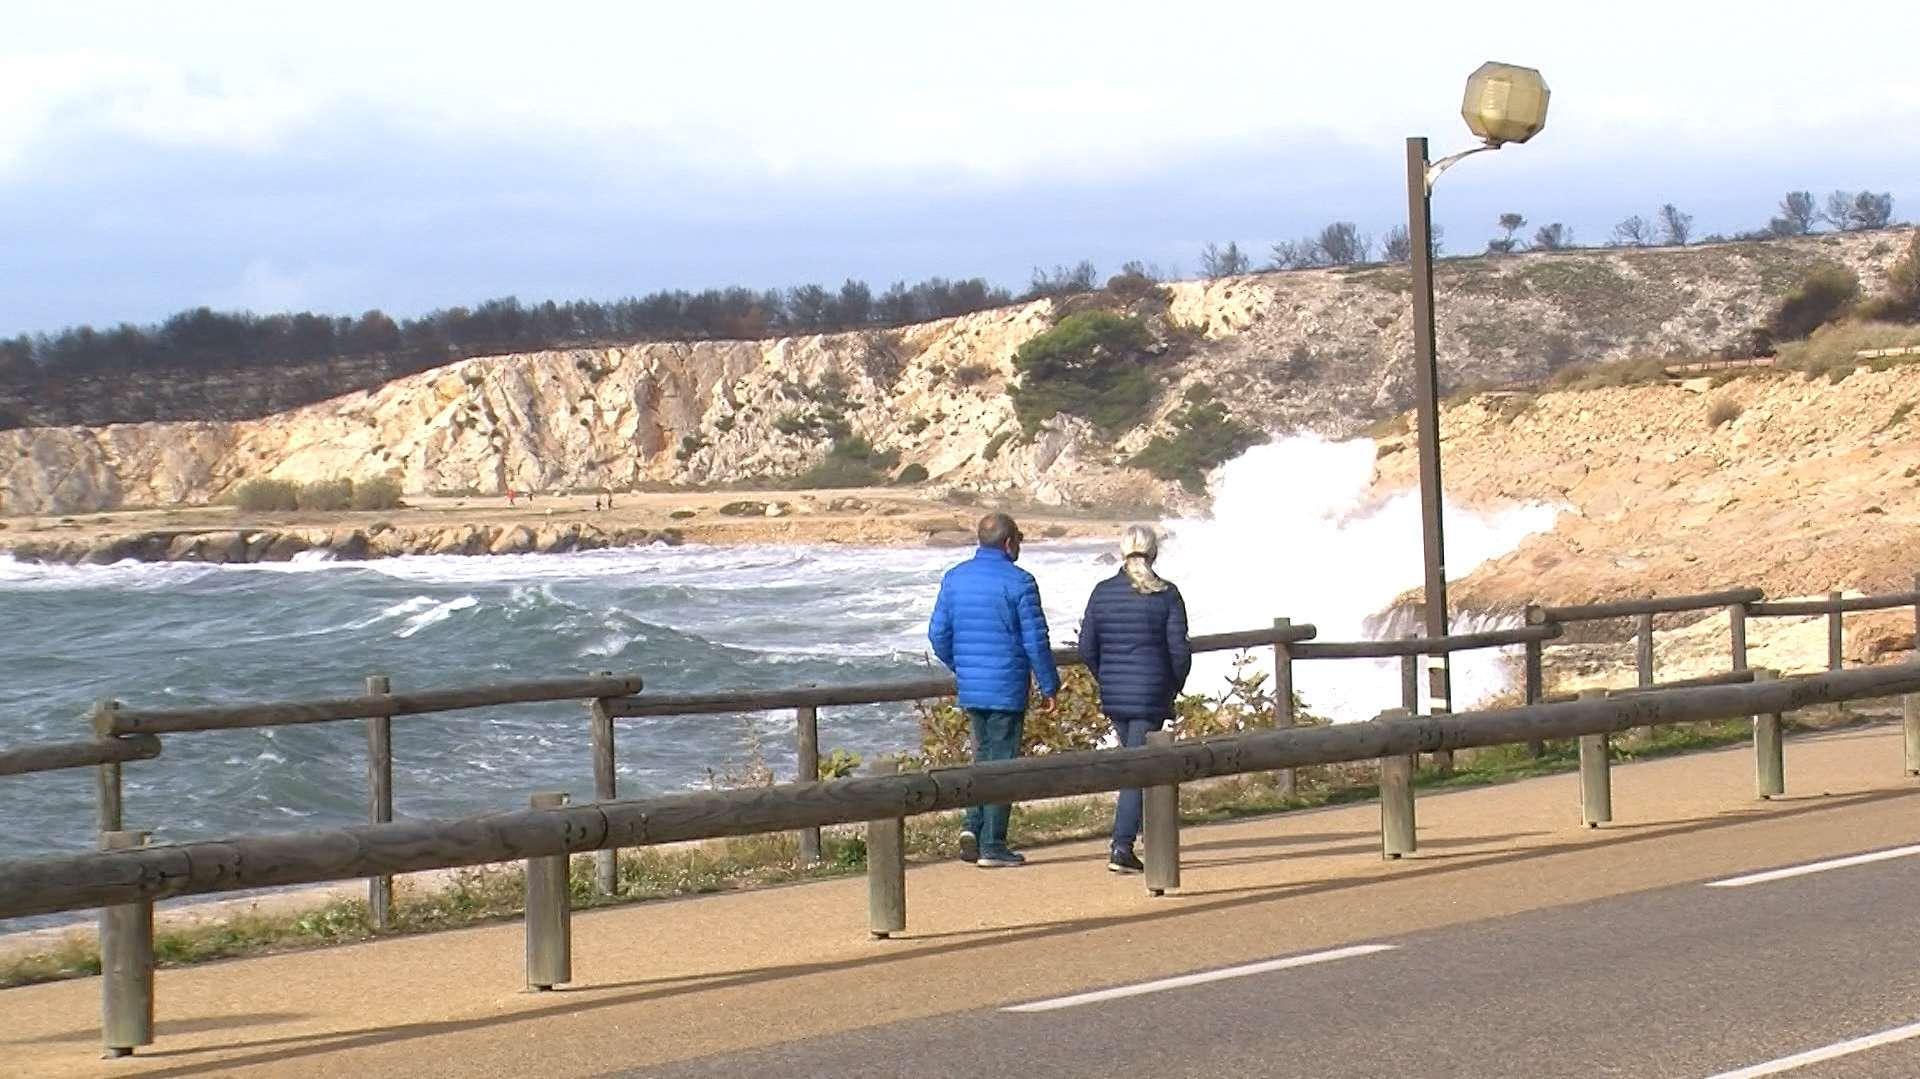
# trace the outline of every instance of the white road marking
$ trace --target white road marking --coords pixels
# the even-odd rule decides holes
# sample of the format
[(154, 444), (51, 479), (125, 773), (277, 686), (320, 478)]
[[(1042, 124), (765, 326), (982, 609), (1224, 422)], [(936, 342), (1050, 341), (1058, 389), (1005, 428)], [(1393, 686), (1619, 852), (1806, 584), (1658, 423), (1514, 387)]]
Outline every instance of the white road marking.
[(1750, 886), (1810, 874), (1920, 854), (1920, 844), (1902, 847), (1762, 872), (1710, 882), (1705, 886), (1724, 888)]
[(1049, 1011), (1198, 985), (1241, 977), (1318, 964), (1394, 950), (1396, 945), (1369, 944), (1349, 947), (1180, 976), (1006, 1007), (1002, 1011), (1025, 1013)]
[(1740, 1069), (1716, 1074), (1707, 1079), (1750, 1079), (1777, 1074), (1920, 1036), (1920, 1023), (1914, 1023), (1879, 1033), (1856, 1038)]

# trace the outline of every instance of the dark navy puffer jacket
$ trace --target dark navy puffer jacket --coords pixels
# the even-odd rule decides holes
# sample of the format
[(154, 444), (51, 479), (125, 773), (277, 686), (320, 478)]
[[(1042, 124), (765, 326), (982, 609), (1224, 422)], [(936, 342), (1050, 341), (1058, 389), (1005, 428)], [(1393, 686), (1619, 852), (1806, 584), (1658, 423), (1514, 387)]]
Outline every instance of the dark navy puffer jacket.
[(1144, 594), (1135, 591), (1123, 572), (1100, 582), (1092, 592), (1082, 624), (1078, 649), (1098, 682), (1103, 711), (1110, 719), (1164, 721), (1173, 718), (1173, 705), (1190, 672), (1192, 660), (1184, 601), (1178, 589), (1170, 585), (1164, 592)]
[(929, 639), (938, 658), (956, 674), (959, 704), (964, 708), (1007, 711), (1026, 710), (1030, 677), (1036, 680), (1042, 697), (1054, 697), (1060, 685), (1037, 584), (1032, 575), (1016, 566), (1003, 549), (980, 547), (973, 558), (954, 567), (944, 574), (929, 628)]

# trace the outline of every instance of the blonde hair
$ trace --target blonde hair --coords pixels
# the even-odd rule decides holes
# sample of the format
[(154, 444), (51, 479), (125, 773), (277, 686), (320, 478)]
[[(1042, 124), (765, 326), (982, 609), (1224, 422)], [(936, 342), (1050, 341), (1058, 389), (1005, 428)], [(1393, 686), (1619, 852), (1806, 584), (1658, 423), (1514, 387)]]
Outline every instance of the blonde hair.
[(1154, 572), (1153, 565), (1158, 555), (1158, 535), (1152, 527), (1144, 525), (1131, 525), (1124, 531), (1121, 541), (1122, 570), (1137, 593), (1148, 594), (1163, 592), (1171, 586)]

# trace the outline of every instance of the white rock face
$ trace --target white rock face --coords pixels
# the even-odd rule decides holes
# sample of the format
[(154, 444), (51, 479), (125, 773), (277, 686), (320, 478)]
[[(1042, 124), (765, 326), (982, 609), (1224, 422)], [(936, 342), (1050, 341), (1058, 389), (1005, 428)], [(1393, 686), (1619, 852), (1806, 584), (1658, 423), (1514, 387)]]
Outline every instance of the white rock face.
[[(1183, 406), (1182, 391), (1203, 381), (1238, 419), (1270, 431), (1304, 427), (1342, 433), (1412, 402), (1407, 270), (1391, 266), (1257, 275), (1168, 285), (1168, 311), (1185, 338), (1162, 352), (1164, 393), (1151, 421), (1117, 437), (1099, 436), (1086, 422), (1060, 417), (1028, 443), (1006, 392), (1018, 346), (1051, 326), (1052, 303), (1043, 301), (896, 329), (751, 341), (669, 342), (472, 359), (259, 420), (0, 430), (0, 515), (56, 514), (216, 500), (247, 479), (397, 478), (405, 492), (547, 490), (669, 482), (696, 484), (794, 476), (821, 462), (837, 435), (854, 435), (925, 470), (937, 486), (1024, 492), (1048, 504), (1183, 501), (1178, 489), (1124, 466)], [(1869, 295), (1881, 287), (1886, 266), (1906, 245), (1905, 233), (1885, 232), (1677, 250), (1595, 251), (1442, 261), (1439, 272), (1441, 363), (1455, 384), (1537, 379), (1559, 364), (1714, 348), (1740, 341), (1810, 266), (1833, 261), (1857, 270)]]

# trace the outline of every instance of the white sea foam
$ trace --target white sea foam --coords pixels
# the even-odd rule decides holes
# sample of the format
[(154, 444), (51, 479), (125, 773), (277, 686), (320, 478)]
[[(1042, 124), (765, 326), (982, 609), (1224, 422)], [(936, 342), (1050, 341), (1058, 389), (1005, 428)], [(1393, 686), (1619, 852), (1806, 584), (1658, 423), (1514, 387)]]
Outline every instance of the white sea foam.
[[(1194, 633), (1264, 626), (1277, 615), (1315, 624), (1323, 641), (1365, 638), (1368, 619), (1422, 580), (1420, 503), (1414, 491), (1375, 501), (1368, 494), (1376, 448), (1369, 439), (1337, 443), (1302, 434), (1257, 447), (1222, 468), (1213, 480), (1214, 512), (1209, 519), (1172, 522), (1160, 567), (1187, 596)], [(1297, 665), (1296, 686), (1311, 708), (1347, 719), (1364, 718), (1398, 703), (1397, 661), (1310, 661)], [(1486, 560), (1511, 551), (1526, 536), (1551, 528), (1557, 508), (1530, 504), (1487, 515), (1448, 505), (1445, 514), (1449, 577), (1458, 578)], [(1455, 664), (1455, 707), (1466, 707), (1505, 686), (1504, 664), (1497, 653), (1464, 654)], [(1196, 680), (1203, 689), (1223, 675), (1230, 657), (1218, 656), (1197, 666)], [(1460, 620), (1455, 632), (1493, 627), (1488, 620)]]
[(395, 631), (394, 636), (403, 639), (410, 638), (430, 627), (449, 620), (456, 612), (476, 607), (479, 601), (474, 595), (465, 595), (440, 603), (407, 618), (401, 628)]

